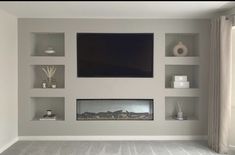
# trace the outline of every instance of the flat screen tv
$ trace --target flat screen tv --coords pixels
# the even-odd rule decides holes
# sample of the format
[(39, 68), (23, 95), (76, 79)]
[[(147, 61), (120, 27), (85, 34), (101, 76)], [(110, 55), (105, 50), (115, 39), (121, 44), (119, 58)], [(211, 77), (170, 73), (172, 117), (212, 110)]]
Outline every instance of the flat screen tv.
[(153, 37), (154, 37), (153, 33), (77, 33), (77, 77), (110, 77), (114, 78), (119, 77), (153, 77)]

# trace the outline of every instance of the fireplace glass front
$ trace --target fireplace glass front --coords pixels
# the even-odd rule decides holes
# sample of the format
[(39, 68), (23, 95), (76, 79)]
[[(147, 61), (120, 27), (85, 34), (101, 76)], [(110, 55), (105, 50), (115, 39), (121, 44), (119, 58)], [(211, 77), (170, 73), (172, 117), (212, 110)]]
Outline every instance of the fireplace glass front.
[(77, 99), (77, 120), (128, 120), (153, 120), (153, 99)]

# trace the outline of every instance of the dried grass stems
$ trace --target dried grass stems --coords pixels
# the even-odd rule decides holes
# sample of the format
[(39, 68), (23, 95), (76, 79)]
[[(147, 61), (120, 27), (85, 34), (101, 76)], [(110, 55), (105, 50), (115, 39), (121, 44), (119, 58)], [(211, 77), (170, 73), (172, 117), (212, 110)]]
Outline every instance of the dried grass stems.
[(54, 66), (46, 66), (46, 68), (42, 67), (42, 69), (48, 78), (49, 80), (50, 81), (54, 75), (56, 71), (56, 67)]

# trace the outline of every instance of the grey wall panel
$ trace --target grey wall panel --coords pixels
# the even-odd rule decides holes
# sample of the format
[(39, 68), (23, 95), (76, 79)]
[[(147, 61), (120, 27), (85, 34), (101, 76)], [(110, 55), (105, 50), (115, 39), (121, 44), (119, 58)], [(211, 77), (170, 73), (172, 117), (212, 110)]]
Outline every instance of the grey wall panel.
[[(131, 19), (19, 19), (18, 27), (19, 29), (19, 136), (46, 135), (203, 135), (207, 134), (207, 114), (208, 92), (208, 62), (210, 38), (209, 20), (197, 20), (183, 19), (179, 20)], [(154, 78), (77, 78), (76, 32), (98, 32), (133, 33), (137, 32), (142, 33), (147, 32), (154, 33)], [(165, 88), (165, 65), (168, 65), (165, 59), (165, 33), (193, 33), (198, 34), (198, 43), (199, 67), (198, 88), (189, 90), (168, 90), (171, 88)], [(154, 99), (154, 121), (81, 121), (76, 121), (76, 99), (82, 99), (91, 98), (127, 98)], [(30, 105), (30, 97), (65, 97), (65, 121), (46, 122), (40, 121), (31, 121), (29, 103)], [(42, 89), (36, 90), (32, 88), (30, 81), (32, 81), (31, 67), (35, 62), (40, 65), (46, 64), (65, 65), (65, 78), (65, 88), (61, 90), (46, 90)], [(32, 32), (53, 32), (64, 33), (65, 49), (65, 55), (64, 59), (53, 57), (47, 58), (32, 56), (31, 35)], [(181, 122), (177, 121), (169, 121), (165, 120), (165, 96), (193, 96), (200, 97), (198, 105), (198, 120)], [(188, 61), (183, 59), (182, 62), (184, 64)], [(179, 61), (175, 60), (179, 66)], [(174, 63), (174, 58), (171, 63)]]

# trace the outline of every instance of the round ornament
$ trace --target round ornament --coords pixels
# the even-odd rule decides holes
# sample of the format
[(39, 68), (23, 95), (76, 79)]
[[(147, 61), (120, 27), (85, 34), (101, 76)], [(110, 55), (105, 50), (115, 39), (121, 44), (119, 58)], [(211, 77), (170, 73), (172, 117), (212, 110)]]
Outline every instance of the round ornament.
[(182, 57), (187, 55), (188, 53), (188, 48), (180, 41), (173, 49), (173, 55), (175, 56)]

